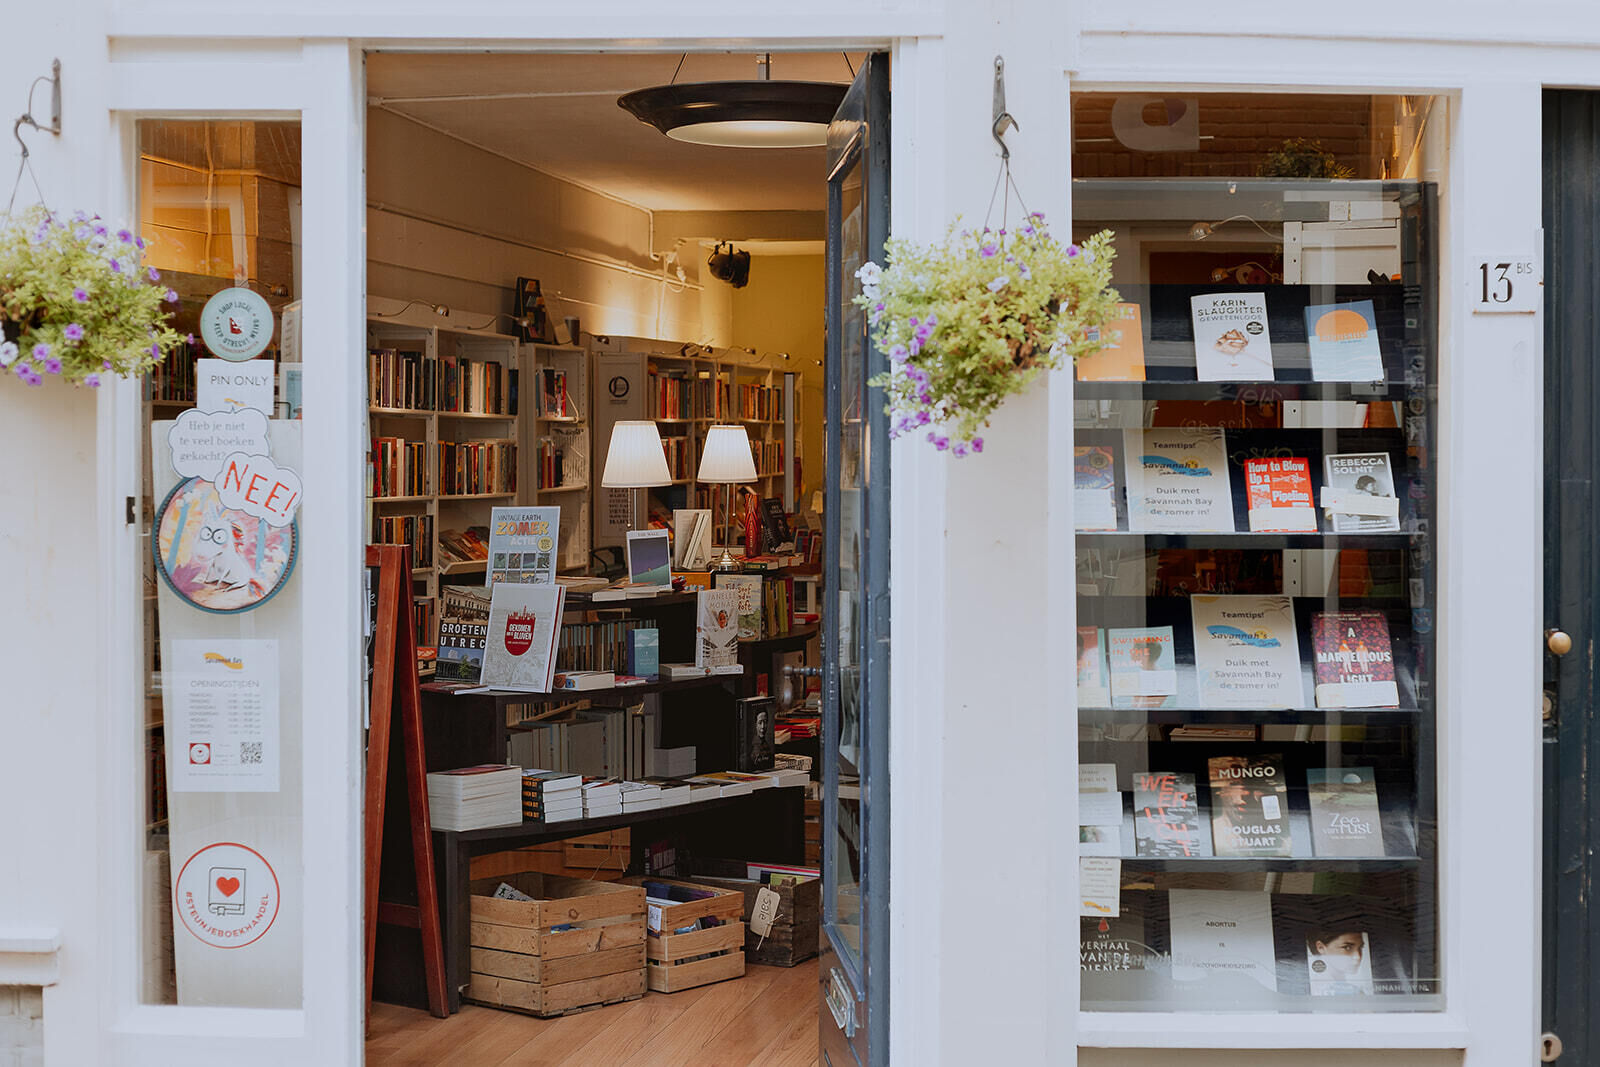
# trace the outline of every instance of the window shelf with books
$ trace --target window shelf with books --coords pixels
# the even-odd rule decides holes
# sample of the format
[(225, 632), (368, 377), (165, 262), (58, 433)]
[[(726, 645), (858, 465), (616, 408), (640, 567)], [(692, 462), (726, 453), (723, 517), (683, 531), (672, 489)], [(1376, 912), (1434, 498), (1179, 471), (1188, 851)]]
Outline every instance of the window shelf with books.
[[(1438, 922), (1436, 626), (1437, 217), (1433, 185), (1410, 182), (1256, 182), (1180, 183), (1075, 182), (1075, 237), (1115, 230), (1119, 318), (1105, 326), (1111, 346), (1078, 362), (1074, 406), (1080, 849), (1085, 865), (1116, 861), (1082, 922), (1083, 959), (1117, 959), (1115, 967), (1084, 966), (1081, 1007), (1099, 1011), (1323, 1011), (1325, 993), (1349, 994), (1347, 1011), (1441, 1010)], [(1194, 196), (1225, 197), (1231, 214), (1290, 244), (1341, 232), (1358, 200), (1380, 221), (1363, 229), (1359, 248), (1328, 236), (1315, 256), (1234, 248), (1208, 223), (1203, 246), (1187, 238), (1206, 211)], [(1228, 256), (1252, 261), (1252, 284), (1237, 284)]]

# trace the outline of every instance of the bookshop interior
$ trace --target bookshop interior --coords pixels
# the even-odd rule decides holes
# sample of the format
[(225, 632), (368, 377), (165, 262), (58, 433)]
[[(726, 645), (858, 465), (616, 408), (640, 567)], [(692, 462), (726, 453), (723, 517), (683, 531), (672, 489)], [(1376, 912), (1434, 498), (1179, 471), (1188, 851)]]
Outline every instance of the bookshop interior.
[[(300, 775), (314, 715), (358, 714), (366, 726), (366, 952), (370, 1060), (496, 1062), (549, 1041), (547, 1062), (815, 1062), (820, 921), (845, 938), (859, 925), (860, 793), (848, 687), (824, 748), (824, 633), (847, 672), (863, 638), (853, 614), (865, 389), (824, 376), (828, 292), (825, 124), (866, 56), (837, 53), (555, 55), (370, 53), (366, 63), (367, 308), (365, 441), (366, 671), (360, 708), (327, 707), (289, 665), (300, 663), (298, 539), (318, 518), (297, 515), (302, 420), (334, 419), (301, 390), (302, 295), (298, 121), (149, 119), (139, 122), (140, 233), (173, 293), (189, 348), (153, 371), (145, 389), (147, 842), (142, 911), (146, 1003), (299, 1007), (299, 910)], [(1115, 231), (1116, 342), (1077, 366), (1074, 404), (1082, 1006), (1092, 1011), (1428, 1011), (1440, 1006), (1433, 603), (1442, 99), (1416, 96), (1085, 93), (1073, 98), (1073, 238)], [(806, 82), (818, 90), (791, 124), (693, 122), (674, 110), (698, 83)], [(256, 944), (294, 962), (245, 974), (220, 950)], [(837, 792), (837, 841), (824, 841), (823, 780)], [(827, 449), (836, 448), (838, 515), (825, 515)], [(826, 563), (837, 556), (839, 618), (828, 617)], [(559, 1030), (543, 1022), (581, 1013), (594, 1025)]]

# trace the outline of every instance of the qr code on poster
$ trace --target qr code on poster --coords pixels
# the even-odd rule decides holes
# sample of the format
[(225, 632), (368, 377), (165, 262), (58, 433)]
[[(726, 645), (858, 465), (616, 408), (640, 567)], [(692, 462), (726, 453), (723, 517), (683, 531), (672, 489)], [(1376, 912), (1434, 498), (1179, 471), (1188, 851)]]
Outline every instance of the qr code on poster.
[(260, 765), (263, 760), (263, 741), (245, 741), (240, 743), (240, 763), (244, 765)]

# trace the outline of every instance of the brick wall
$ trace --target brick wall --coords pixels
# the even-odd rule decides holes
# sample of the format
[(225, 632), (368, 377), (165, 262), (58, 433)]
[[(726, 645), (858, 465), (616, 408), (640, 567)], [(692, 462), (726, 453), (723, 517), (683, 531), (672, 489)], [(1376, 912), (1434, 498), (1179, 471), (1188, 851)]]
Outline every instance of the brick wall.
[(18, 986), (0, 985), (0, 1067), (43, 1067), (42, 990), (40, 986)]

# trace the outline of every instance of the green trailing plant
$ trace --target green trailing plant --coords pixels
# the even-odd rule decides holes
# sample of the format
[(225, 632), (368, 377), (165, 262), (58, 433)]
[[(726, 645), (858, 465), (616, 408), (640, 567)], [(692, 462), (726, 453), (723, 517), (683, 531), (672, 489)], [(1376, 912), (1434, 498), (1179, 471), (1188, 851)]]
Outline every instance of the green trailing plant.
[(1062, 243), (1050, 233), (1042, 213), (1032, 213), (1013, 229), (959, 229), (954, 224), (941, 242), (926, 246), (891, 238), (886, 247), (886, 265), (867, 263), (855, 274), (862, 288), (855, 301), (868, 315), (874, 342), (889, 359), (889, 369), (871, 381), (886, 391), (891, 437), (920, 432), (937, 448), (962, 456), (984, 450), (980, 431), (1006, 397), (1025, 391), (1038, 375), (1105, 347), (1099, 328), (1114, 316), (1118, 295), (1109, 285), (1114, 254), (1112, 232), (1104, 231), (1079, 244)]
[(79, 212), (69, 222), (38, 207), (0, 224), (0, 367), (25, 384), (38, 387), (49, 376), (93, 388), (101, 385), (105, 375), (141, 376), (181, 342), (181, 336), (169, 326), (169, 306), (177, 304), (179, 294), (162, 284), (158, 270), (144, 264), (145, 242), (125, 227), (113, 228), (98, 217)]
[(1338, 162), (1334, 153), (1326, 149), (1320, 141), (1304, 138), (1289, 138), (1266, 156), (1259, 168), (1259, 175), (1265, 177), (1331, 179), (1348, 179), (1354, 176), (1352, 168)]

